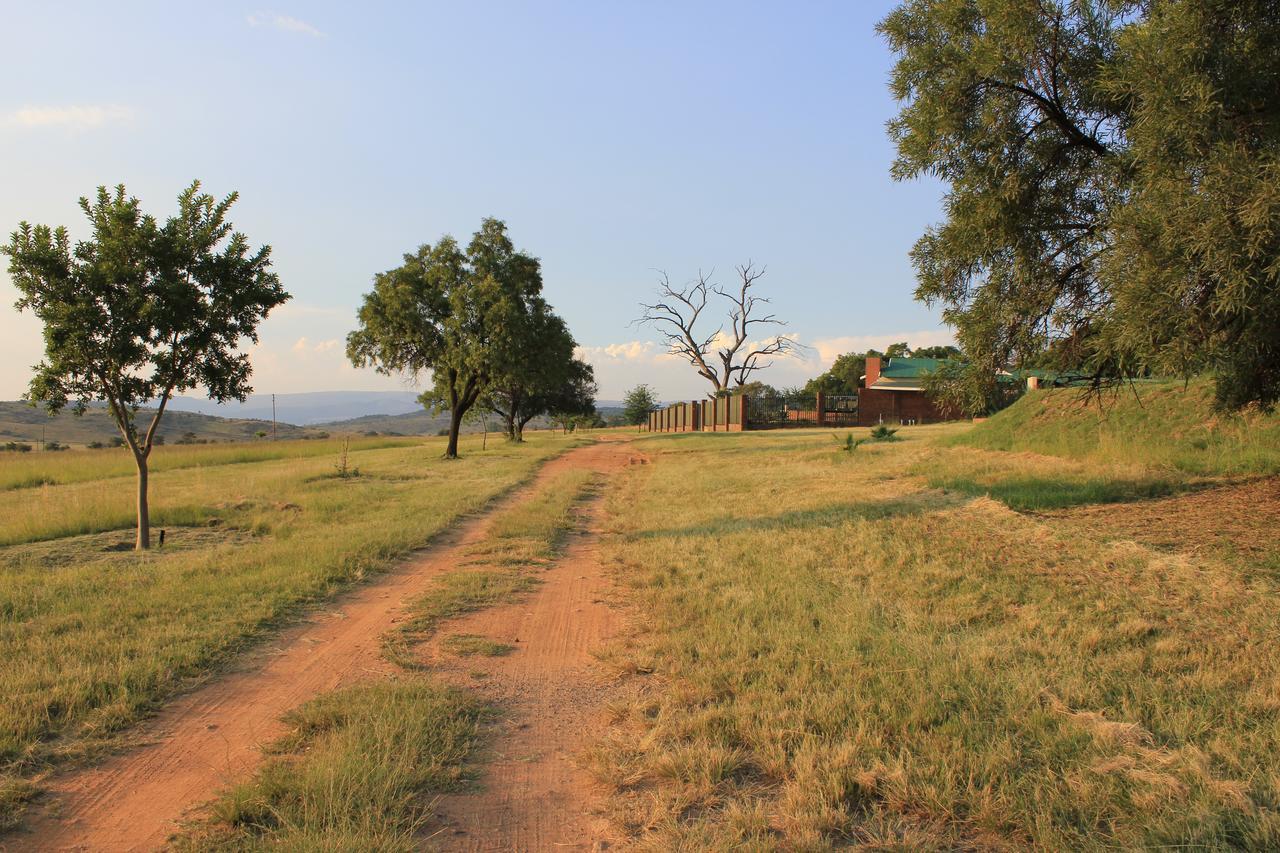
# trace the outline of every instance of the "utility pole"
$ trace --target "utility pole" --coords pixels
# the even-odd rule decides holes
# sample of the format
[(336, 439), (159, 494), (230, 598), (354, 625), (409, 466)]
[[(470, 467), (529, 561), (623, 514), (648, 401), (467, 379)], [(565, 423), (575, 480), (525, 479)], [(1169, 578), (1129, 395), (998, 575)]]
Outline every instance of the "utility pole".
[(273, 392), (272, 397), (273, 425), (272, 438), (274, 442), (277, 438), (276, 402), (276, 396)]

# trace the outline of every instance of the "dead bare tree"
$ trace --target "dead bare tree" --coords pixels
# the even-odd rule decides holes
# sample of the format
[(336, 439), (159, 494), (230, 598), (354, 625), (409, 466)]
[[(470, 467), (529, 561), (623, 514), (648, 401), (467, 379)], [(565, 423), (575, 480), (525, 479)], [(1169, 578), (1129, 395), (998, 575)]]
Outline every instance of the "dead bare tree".
[[(801, 348), (797, 342), (782, 334), (775, 334), (758, 341), (751, 340), (753, 334), (761, 331), (760, 327), (785, 326), (772, 312), (762, 316), (758, 313), (769, 303), (769, 299), (751, 294), (751, 289), (766, 272), (764, 267), (756, 268), (751, 261), (735, 268), (740, 283), (731, 291), (711, 282), (711, 274), (698, 273), (696, 278), (681, 288), (672, 287), (666, 272), (659, 272), (658, 301), (652, 304), (640, 303), (644, 313), (633, 322), (638, 325), (651, 325), (664, 337), (669, 353), (687, 360), (699, 374), (713, 385), (715, 396), (745, 384), (753, 372), (771, 367), (774, 357), (787, 357)], [(712, 294), (729, 301), (728, 317), (730, 329), (726, 334), (722, 324), (704, 338), (696, 329)]]

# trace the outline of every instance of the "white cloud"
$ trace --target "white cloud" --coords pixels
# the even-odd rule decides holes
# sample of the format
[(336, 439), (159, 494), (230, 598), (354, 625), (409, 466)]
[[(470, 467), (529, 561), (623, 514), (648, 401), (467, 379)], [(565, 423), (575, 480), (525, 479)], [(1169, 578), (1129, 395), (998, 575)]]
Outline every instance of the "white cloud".
[(82, 130), (99, 127), (108, 123), (129, 121), (135, 114), (131, 108), (120, 105), (71, 105), (69, 106), (26, 106), (7, 115), (4, 121), (7, 125), (28, 128), (59, 127), (77, 130)]
[(272, 28), (283, 31), (319, 38), (325, 35), (322, 31), (310, 24), (297, 18), (272, 11), (260, 10), (247, 15), (247, 21), (250, 26), (256, 28)]
[(304, 336), (297, 339), (291, 348), (293, 352), (301, 354), (312, 353), (326, 353), (337, 349), (342, 342), (338, 339), (327, 339), (312, 343), (308, 337)]
[(575, 354), (580, 358), (594, 364), (600, 361), (608, 360), (634, 362), (639, 361), (651, 361), (657, 355), (661, 354), (654, 342), (636, 341), (625, 342), (593, 347), (578, 347)]

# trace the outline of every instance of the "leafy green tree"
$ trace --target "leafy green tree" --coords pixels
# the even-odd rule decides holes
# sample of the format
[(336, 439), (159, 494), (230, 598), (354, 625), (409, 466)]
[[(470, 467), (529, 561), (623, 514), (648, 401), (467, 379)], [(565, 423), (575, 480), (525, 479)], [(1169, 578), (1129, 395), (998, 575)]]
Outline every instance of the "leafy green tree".
[(485, 219), (464, 252), (450, 235), (404, 256), (402, 266), (376, 275), (372, 292), (366, 294), (358, 315), (360, 328), (348, 335), (347, 355), (356, 366), (372, 365), (383, 374), (406, 373), (415, 377), (428, 370), (433, 384), (419, 399), (432, 412), (448, 411), (450, 419), (445, 457), (457, 459), (460, 424), (495, 377), (503, 374), (523, 353), (521, 331), (529, 300), (539, 296), (542, 285), (539, 261), (515, 249), (501, 220)]
[[(249, 392), (250, 360), (237, 350), (242, 340), (256, 341), (258, 323), (274, 308), (290, 298), (272, 271), (268, 245), (251, 252), (248, 240), (225, 219), (238, 194), (232, 193), (220, 201), (202, 192), (195, 181), (178, 197), (178, 212), (160, 226), (121, 185), (112, 192), (101, 186), (94, 201), (82, 197), (79, 204), (91, 224), (91, 238), (73, 244), (66, 229), (21, 223), (5, 248), (11, 276), (21, 295), (16, 307), (32, 310), (44, 325), (45, 359), (37, 368), (26, 398), (56, 413), (68, 406), (81, 415), (92, 401), (105, 401), (125, 444), (131, 449), (137, 466), (137, 549), (149, 548), (148, 462), (166, 406), (174, 394), (202, 386), (214, 401), (243, 400)], [(134, 421), (139, 408), (152, 403), (156, 409), (144, 429)]]
[(887, 358), (898, 358), (907, 357), (912, 354), (907, 341), (894, 343), (889, 345), (883, 355)]
[[(503, 369), (493, 378), (482, 399), (482, 405), (502, 417), (509, 441), (523, 442), (523, 430), (529, 421), (558, 407), (566, 407), (562, 413), (581, 410), (583, 406), (594, 410), (594, 382), (590, 366), (574, 358), (575, 342), (563, 319), (555, 315), (546, 301), (539, 297), (529, 300), (526, 311), (513, 324), (512, 342), (515, 350)], [(589, 398), (585, 404), (574, 397), (574, 392), (589, 389)]]
[(658, 406), (658, 400), (653, 390), (646, 384), (640, 384), (629, 390), (624, 397), (623, 404), (623, 415), (624, 423), (630, 425), (639, 425), (647, 422), (649, 413)]
[(864, 353), (848, 353), (838, 356), (829, 370), (815, 378), (809, 380), (803, 388), (805, 394), (814, 395), (820, 392), (829, 395), (855, 395), (861, 383), (861, 377), (865, 375), (867, 357), (882, 356), (879, 351), (872, 349)]
[(943, 360), (963, 360), (964, 356), (961, 350), (953, 345), (938, 345), (940, 346), (923, 347), (911, 351), (911, 356), (919, 358), (927, 358)]
[(582, 423), (590, 425), (598, 420), (595, 404), (597, 389), (592, 366), (584, 361), (575, 358), (571, 361), (568, 376), (538, 403), (557, 422), (577, 424)]
[(929, 174), (948, 183), (944, 222), (928, 230), (913, 249), (918, 299), (939, 304), (982, 381), (993, 384), (997, 369), (1051, 352), (1058, 368), (1086, 368), (1099, 380), (1156, 373), (1189, 375), (1208, 368), (1217, 371), (1219, 403), (1274, 402), (1280, 395), (1280, 197), (1275, 176), (1280, 167), (1280, 23), (1272, 2), (1067, 0), (905, 0), (879, 26), (897, 57), (890, 88), (904, 106), (889, 128), (899, 153), (892, 172), (898, 180)]

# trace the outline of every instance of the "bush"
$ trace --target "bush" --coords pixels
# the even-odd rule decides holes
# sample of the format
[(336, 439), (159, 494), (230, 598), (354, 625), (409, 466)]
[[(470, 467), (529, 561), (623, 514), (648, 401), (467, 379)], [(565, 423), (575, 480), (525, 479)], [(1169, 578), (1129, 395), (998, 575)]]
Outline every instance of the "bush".
[(45, 451), (64, 451), (69, 449), (69, 445), (61, 443), (57, 441), (47, 441), (44, 446)]
[(24, 453), (29, 452), (33, 449), (31, 444), (9, 441), (3, 447), (4, 451), (19, 452)]

